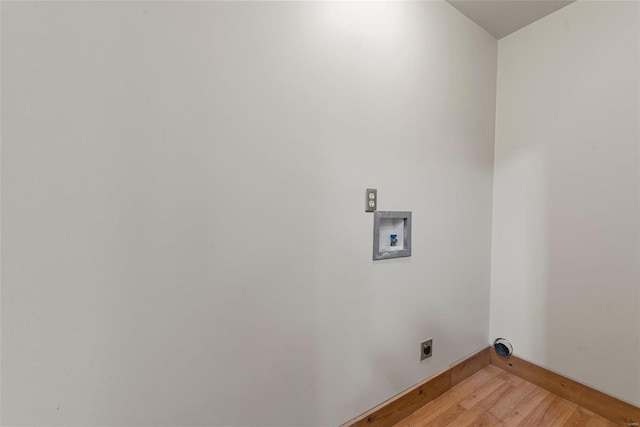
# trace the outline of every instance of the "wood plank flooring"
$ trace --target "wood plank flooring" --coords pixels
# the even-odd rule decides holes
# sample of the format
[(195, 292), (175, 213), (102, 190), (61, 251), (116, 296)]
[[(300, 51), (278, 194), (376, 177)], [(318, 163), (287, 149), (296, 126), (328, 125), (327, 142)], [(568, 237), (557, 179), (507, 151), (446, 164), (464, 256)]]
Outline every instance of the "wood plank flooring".
[(518, 426), (553, 427), (558, 426), (611, 427), (617, 425), (594, 413), (522, 379), (493, 365), (489, 365), (394, 425), (394, 427), (494, 426), (501, 426), (505, 427)]

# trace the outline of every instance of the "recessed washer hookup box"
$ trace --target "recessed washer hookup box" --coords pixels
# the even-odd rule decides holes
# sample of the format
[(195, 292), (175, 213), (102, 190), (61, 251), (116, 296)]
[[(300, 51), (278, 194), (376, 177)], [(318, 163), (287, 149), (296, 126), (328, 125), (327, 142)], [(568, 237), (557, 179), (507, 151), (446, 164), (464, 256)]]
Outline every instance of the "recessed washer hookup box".
[(373, 260), (378, 260), (411, 256), (411, 225), (412, 211), (375, 211), (374, 215)]

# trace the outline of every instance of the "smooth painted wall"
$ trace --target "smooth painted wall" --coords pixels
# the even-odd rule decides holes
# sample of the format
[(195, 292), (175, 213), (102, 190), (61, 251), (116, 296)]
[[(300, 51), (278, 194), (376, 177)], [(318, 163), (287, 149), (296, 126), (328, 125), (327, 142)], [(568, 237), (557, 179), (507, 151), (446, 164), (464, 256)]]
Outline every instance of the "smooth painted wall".
[(493, 223), (491, 301), (491, 336), (509, 338), (517, 355), (637, 405), (640, 401), (640, 166), (640, 3), (579, 1), (499, 41)]
[[(488, 341), (492, 183), (497, 41), (445, 2), (2, 2), (2, 425), (278, 425), (338, 425), (485, 345)], [(365, 187), (378, 187), (379, 209), (413, 211), (413, 255), (409, 258), (372, 262), (372, 215), (364, 212)], [(419, 342), (434, 338), (434, 357), (419, 363)]]

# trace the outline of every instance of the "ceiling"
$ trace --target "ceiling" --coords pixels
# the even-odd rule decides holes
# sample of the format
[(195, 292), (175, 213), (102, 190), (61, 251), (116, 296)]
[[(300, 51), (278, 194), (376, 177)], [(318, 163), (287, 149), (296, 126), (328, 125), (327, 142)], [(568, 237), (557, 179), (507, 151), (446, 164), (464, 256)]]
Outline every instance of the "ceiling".
[(536, 21), (575, 1), (547, 0), (447, 0), (450, 4), (494, 36), (499, 39)]

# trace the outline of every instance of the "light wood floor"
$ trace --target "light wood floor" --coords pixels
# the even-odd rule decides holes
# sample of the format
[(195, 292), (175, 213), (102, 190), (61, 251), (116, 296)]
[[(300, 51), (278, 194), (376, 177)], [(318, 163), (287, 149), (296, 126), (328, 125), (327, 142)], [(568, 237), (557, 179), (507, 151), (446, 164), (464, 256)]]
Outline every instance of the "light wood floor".
[(453, 426), (457, 427), (470, 426), (502, 426), (506, 427), (517, 426), (552, 427), (556, 426), (607, 427), (616, 425), (608, 420), (497, 367), (490, 365), (446, 392), (399, 422), (393, 427)]

